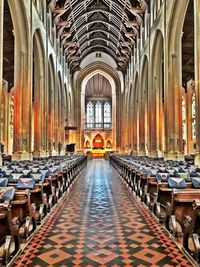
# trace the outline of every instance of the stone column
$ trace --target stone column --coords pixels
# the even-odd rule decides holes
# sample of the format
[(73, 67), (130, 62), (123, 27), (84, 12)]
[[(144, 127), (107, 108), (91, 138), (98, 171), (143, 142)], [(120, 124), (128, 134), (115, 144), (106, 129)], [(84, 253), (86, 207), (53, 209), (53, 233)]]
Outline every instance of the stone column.
[(128, 94), (129, 93), (125, 92), (124, 105), (124, 113), (123, 111), (124, 115), (124, 143), (123, 147), (124, 147), (126, 154), (128, 151), (128, 129), (129, 131), (128, 122), (128, 115), (129, 111), (128, 100)]
[(132, 115), (133, 121), (133, 153), (134, 155), (138, 155), (139, 153), (139, 115), (138, 100), (138, 96), (139, 84), (137, 80), (137, 83), (135, 84), (134, 93), (135, 91), (133, 98), (133, 117)]
[[(120, 118), (120, 108), (119, 97), (116, 96), (116, 93), (112, 95), (112, 113), (113, 115), (111, 121), (112, 119), (112, 149), (114, 150), (118, 149), (117, 146), (119, 138), (119, 131), (121, 127), (119, 126), (121, 125)], [(119, 125), (117, 125), (117, 123), (118, 121)]]
[(131, 135), (132, 125), (133, 124), (129, 123), (132, 119), (133, 112), (132, 112), (131, 108), (131, 104), (132, 104), (130, 99), (131, 95), (130, 88), (129, 89), (129, 94), (128, 92), (129, 97), (127, 99), (127, 152), (130, 153), (131, 149)]
[(121, 124), (120, 133), (121, 137), (121, 141), (120, 145), (121, 143), (120, 151), (123, 152), (124, 152), (125, 148), (125, 99), (126, 101), (125, 96), (125, 92), (123, 92), (121, 96), (121, 103), (120, 101), (121, 109)]
[(158, 91), (157, 83), (158, 77), (156, 76), (149, 76), (152, 78), (151, 82), (152, 86), (150, 89), (149, 96), (149, 100), (150, 118), (149, 123), (150, 141), (149, 139), (150, 145), (150, 156), (155, 157), (158, 155), (156, 154), (157, 148), (157, 141), (158, 143), (157, 136), (157, 89)]
[(32, 54), (30, 51), (19, 51), (15, 46), (16, 52), (18, 55), (16, 59), (15, 68), (15, 77), (16, 75), (14, 90), (13, 89), (14, 101), (14, 136), (13, 155), (12, 160), (23, 160), (32, 158), (31, 149), (31, 129), (30, 131), (32, 105), (31, 102), (32, 97), (31, 90), (31, 72), (32, 68), (30, 59)]
[[(145, 156), (145, 114), (146, 110), (145, 107), (145, 103), (146, 99), (144, 97), (145, 95), (144, 90), (145, 92), (144, 85), (141, 81), (141, 83), (142, 85), (140, 89), (139, 95), (139, 155), (143, 156), (144, 154)], [(145, 79), (144, 76), (143, 78)]]
[(168, 77), (168, 81), (167, 85), (165, 89), (165, 121), (166, 145), (165, 158), (174, 160), (177, 159), (183, 159), (183, 155), (182, 120), (182, 109), (181, 88), (179, 75), (181, 66), (180, 64), (179, 55), (171, 52), (169, 52), (168, 57), (168, 61), (165, 61), (166, 66), (165, 67), (165, 71), (168, 72), (164, 77)]
[(200, 123), (199, 125), (200, 117), (200, 44), (200, 14), (199, 12), (200, 8), (200, 4), (199, 0), (194, 0), (194, 33), (195, 41), (194, 39), (195, 55), (195, 87), (196, 107), (196, 147), (195, 164), (200, 165)]
[[(3, 84), (3, 34), (4, 30), (3, 32), (4, 13), (4, 0), (0, 1), (0, 106), (1, 108), (2, 106), (2, 102)], [(0, 167), (2, 164), (2, 158), (1, 149), (0, 152)], [(2, 132), (3, 130), (1, 126), (0, 127), (0, 137), (2, 136)], [(0, 119), (1, 118), (2, 110), (0, 107)], [(0, 138), (0, 143), (2, 143), (2, 141)]]
[[(163, 140), (162, 139), (163, 126), (162, 122), (163, 118), (162, 109), (162, 85), (161, 81), (163, 78), (161, 72), (158, 72), (158, 76), (154, 77), (155, 79), (155, 87), (156, 93), (155, 91), (156, 99), (156, 134), (155, 145), (155, 149), (156, 157), (161, 157), (163, 156), (162, 143)], [(161, 67), (161, 57), (160, 59), (160, 69)]]

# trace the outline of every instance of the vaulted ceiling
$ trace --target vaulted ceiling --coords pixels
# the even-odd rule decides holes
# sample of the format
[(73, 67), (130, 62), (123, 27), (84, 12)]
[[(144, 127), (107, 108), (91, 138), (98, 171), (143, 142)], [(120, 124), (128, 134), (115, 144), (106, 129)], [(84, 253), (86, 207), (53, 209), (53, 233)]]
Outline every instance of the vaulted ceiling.
[(86, 85), (85, 96), (86, 98), (93, 97), (103, 97), (112, 98), (112, 90), (111, 85), (107, 78), (100, 74), (95, 74), (97, 75), (92, 76), (88, 81)]
[(57, 27), (57, 32), (60, 37), (65, 49), (66, 55), (71, 68), (76, 70), (83, 58), (92, 52), (105, 52), (114, 58), (117, 64), (119, 69), (124, 69), (128, 63), (131, 52), (136, 40), (136, 36), (139, 35), (140, 30), (139, 30), (143, 20), (143, 15), (147, 7), (148, 0), (70, 0), (49, 0), (49, 6), (53, 14), (54, 21)]

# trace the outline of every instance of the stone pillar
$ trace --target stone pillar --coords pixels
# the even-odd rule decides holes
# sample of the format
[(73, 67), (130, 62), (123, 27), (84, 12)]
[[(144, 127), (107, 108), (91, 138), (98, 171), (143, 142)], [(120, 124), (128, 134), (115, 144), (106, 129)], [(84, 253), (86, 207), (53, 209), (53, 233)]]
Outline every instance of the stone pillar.
[[(162, 157), (163, 155), (162, 146), (161, 144), (163, 140), (162, 139), (162, 133), (163, 129), (162, 120), (163, 119), (161, 109), (162, 111), (162, 86), (161, 81), (163, 78), (161, 73), (160, 72), (157, 74), (159, 75), (154, 77), (155, 83), (155, 88), (153, 88), (157, 91), (155, 91), (156, 105), (156, 115), (155, 113), (156, 120), (155, 118), (156, 123), (155, 128), (156, 126), (156, 138), (154, 142), (155, 142), (155, 156), (158, 157)], [(160, 68), (161, 66), (161, 57), (160, 59)]]
[(194, 0), (194, 33), (195, 41), (194, 39), (195, 55), (195, 87), (196, 107), (196, 147), (195, 164), (200, 165), (200, 124), (198, 123), (200, 120), (200, 44), (200, 14), (199, 12), (200, 8), (200, 4), (199, 0)]
[[(41, 83), (42, 84), (41, 91), (42, 95), (41, 112), (41, 127), (42, 131), (41, 136), (41, 143), (40, 141), (41, 151), (40, 156), (42, 157), (46, 157), (46, 80), (45, 82), (46, 76), (46, 70), (44, 65), (43, 70), (44, 71)], [(45, 60), (43, 61), (45, 62)], [(45, 63), (43, 64), (45, 65)]]
[(121, 126), (120, 130), (121, 140), (121, 144), (120, 151), (123, 152), (125, 151), (125, 103), (126, 99), (125, 96), (125, 92), (123, 92), (122, 95), (122, 99), (120, 103), (121, 107)]
[(53, 77), (54, 77), (53, 72), (52, 66), (52, 62), (50, 60), (48, 63), (48, 95), (47, 93), (48, 97), (48, 155), (51, 156), (53, 155), (53, 151), (54, 147), (53, 148), (54, 138), (54, 91), (55, 89)]
[(153, 76), (152, 79), (151, 84), (152, 82), (152, 88), (150, 88), (149, 93), (149, 126), (150, 140), (149, 138), (150, 146), (150, 156), (154, 157), (158, 155), (156, 155), (157, 145), (156, 132), (157, 125), (156, 116), (157, 106), (156, 108), (157, 102), (157, 96), (156, 91), (157, 81), (158, 77), (157, 76)]
[(123, 146), (125, 150), (125, 153), (128, 153), (128, 145), (129, 147), (128, 140), (128, 129), (129, 131), (128, 122), (129, 107), (128, 104), (128, 94), (129, 93), (125, 92), (124, 105), (124, 130), (123, 128), (124, 134), (124, 142)]
[(23, 160), (27, 159), (27, 160), (32, 158), (31, 147), (31, 118), (32, 106), (31, 101), (32, 103), (31, 84), (31, 72), (32, 68), (30, 59), (32, 54), (30, 51), (20, 51), (15, 47), (17, 55), (15, 66), (15, 77), (16, 75), (14, 90), (13, 89), (14, 101), (14, 136), (13, 155), (12, 160)]
[[(3, 84), (3, 31), (4, 13), (4, 0), (0, 1), (0, 106), (1, 108), (2, 106), (2, 102)], [(0, 167), (2, 164), (2, 158), (1, 149), (0, 152)], [(2, 132), (3, 130), (1, 126), (0, 127), (0, 137), (2, 136)], [(2, 110), (0, 107), (0, 119), (1, 118)], [(0, 138), (0, 143), (2, 143), (2, 141)]]
[(9, 114), (10, 96), (9, 91), (8, 93), (7, 82), (6, 84), (4, 80), (3, 93), (2, 105), (3, 109), (3, 111), (2, 109), (3, 114), (2, 118), (3, 117), (2, 121), (4, 128), (3, 126), (2, 138), (1, 140), (3, 141), (4, 149), (3, 153), (7, 155), (8, 155), (8, 141), (10, 126)]
[[(36, 64), (34, 81), (35, 86), (36, 87), (32, 89), (35, 91), (34, 104), (34, 151), (33, 153), (35, 157), (39, 157), (43, 156), (42, 150), (43, 138), (43, 127), (44, 121), (42, 117), (44, 112), (43, 111), (43, 98), (44, 100), (43, 91), (44, 90), (43, 83), (43, 75), (40, 74), (41, 70), (38, 60), (34, 63)], [(37, 65), (36, 63), (37, 61)]]
[(127, 127), (126, 125), (127, 129), (126, 127), (127, 131), (127, 153), (130, 153), (131, 149), (131, 137), (132, 123), (128, 123), (131, 121), (132, 121), (133, 112), (131, 108), (131, 103), (132, 105), (130, 98), (131, 98), (131, 94), (130, 89), (129, 87), (129, 94), (128, 92), (129, 97), (127, 99)]
[[(181, 90), (180, 79), (179, 75), (181, 67), (179, 57), (177, 54), (169, 52), (168, 57), (168, 66), (166, 60), (165, 62), (166, 66), (165, 67), (166, 74), (165, 77), (168, 77), (168, 81), (167, 86), (165, 89), (165, 125), (166, 141), (166, 145), (165, 158), (173, 160), (178, 159), (183, 159), (183, 155), (182, 120), (182, 107)], [(178, 52), (181, 53), (181, 51)]]
[(146, 99), (144, 97), (145, 95), (144, 90), (144, 86), (145, 85), (141, 86), (139, 94), (140, 94), (139, 101), (139, 155), (144, 156), (145, 154), (145, 114), (146, 110), (145, 107), (145, 103)]
[[(118, 137), (117, 135), (119, 134), (117, 128), (117, 126), (119, 130), (120, 129), (118, 125), (116, 123), (116, 119), (120, 114), (120, 106), (119, 99), (117, 99), (116, 94), (113, 94), (112, 97), (112, 104), (111, 113), (112, 111), (111, 119), (112, 127), (111, 125), (112, 129), (112, 136), (111, 134), (112, 142), (112, 149), (115, 150), (116, 150), (116, 146)], [(119, 124), (121, 123), (119, 118), (119, 120), (117, 120)], [(108, 144), (105, 144), (105, 148), (106, 146)], [(117, 107), (119, 108), (116, 108)]]
[(139, 114), (138, 99), (139, 83), (137, 79), (137, 83), (136, 81), (134, 91), (135, 92), (133, 98), (133, 123), (133, 153), (134, 155), (138, 155), (139, 153)]

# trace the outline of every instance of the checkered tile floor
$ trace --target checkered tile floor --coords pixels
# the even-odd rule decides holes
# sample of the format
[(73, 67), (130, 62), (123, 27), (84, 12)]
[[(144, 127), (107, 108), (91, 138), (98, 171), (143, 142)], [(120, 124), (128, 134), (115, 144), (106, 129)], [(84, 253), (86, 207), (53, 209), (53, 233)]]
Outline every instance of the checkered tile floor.
[(127, 192), (117, 175), (105, 160), (94, 160), (89, 162), (87, 167), (82, 173), (69, 197), (65, 196), (59, 203), (56, 209), (50, 215), (39, 231), (15, 263), (14, 266), (23, 267), (33, 266), (38, 267), (68, 267), (72, 266), (77, 267), (91, 267), (95, 266), (106, 267), (134, 266), (145, 267), (149, 266), (154, 267), (160, 266), (165, 267), (173, 266), (186, 267), (192, 266), (181, 252), (137, 199), (133, 200)]

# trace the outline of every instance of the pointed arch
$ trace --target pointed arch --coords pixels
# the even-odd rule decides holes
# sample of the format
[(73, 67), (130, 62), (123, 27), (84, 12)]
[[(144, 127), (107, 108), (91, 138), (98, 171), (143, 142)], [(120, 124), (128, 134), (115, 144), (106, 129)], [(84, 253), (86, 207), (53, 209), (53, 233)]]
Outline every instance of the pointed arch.
[[(85, 86), (88, 79), (94, 75), (98, 73), (102, 74), (104, 76), (108, 79), (111, 84), (112, 90), (112, 130), (113, 148), (119, 148), (120, 144), (120, 104), (121, 84), (118, 73), (114, 69), (108, 65), (102, 62), (96, 62), (90, 64), (79, 72), (75, 81), (74, 87), (77, 91), (77, 99), (76, 106), (79, 107), (81, 106), (83, 108), (79, 108), (75, 111), (76, 123), (77, 125), (81, 125), (80, 140), (78, 147), (83, 147), (84, 143), (83, 133), (84, 129), (85, 113), (84, 103), (85, 93)], [(116, 109), (117, 106), (117, 111)]]

